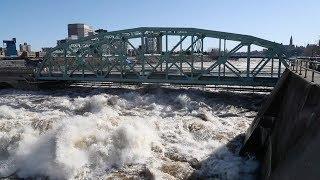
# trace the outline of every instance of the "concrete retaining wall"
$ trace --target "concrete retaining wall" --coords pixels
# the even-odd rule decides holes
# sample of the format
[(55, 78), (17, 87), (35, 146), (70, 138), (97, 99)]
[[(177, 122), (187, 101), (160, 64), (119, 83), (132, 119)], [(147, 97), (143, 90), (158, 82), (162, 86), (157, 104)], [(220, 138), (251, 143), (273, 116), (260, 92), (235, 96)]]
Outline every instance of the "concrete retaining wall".
[(262, 163), (261, 172), (261, 179), (320, 179), (320, 91), (320, 87), (308, 82), (301, 77), (288, 70), (286, 70), (274, 90), (265, 104), (260, 110), (257, 116), (248, 130), (246, 134), (244, 145), (241, 150), (241, 154), (250, 153), (254, 153)]

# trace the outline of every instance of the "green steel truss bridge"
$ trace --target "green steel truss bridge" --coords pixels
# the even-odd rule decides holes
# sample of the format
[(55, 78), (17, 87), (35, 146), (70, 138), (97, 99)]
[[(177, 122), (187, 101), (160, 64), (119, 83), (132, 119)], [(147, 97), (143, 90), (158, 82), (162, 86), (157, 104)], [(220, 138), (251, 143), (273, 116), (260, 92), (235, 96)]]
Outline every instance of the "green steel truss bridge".
[[(191, 28), (172, 28), (143, 27), (138, 28), (108, 32), (101, 32), (95, 35), (69, 41), (54, 48), (46, 54), (42, 62), (37, 69), (36, 74), (36, 79), (41, 81), (100, 82), (129, 83), (148, 83), (171, 84), (194, 85), (222, 85), (245, 86), (274, 86), (284, 70), (288, 65), (283, 45), (266, 40), (251, 36), (238, 34)], [(259, 47), (264, 49), (264, 56), (253, 56), (252, 51), (253, 47)], [(208, 53), (204, 49), (215, 46), (216, 50)], [(242, 52), (242, 56), (235, 56), (237, 52)]]

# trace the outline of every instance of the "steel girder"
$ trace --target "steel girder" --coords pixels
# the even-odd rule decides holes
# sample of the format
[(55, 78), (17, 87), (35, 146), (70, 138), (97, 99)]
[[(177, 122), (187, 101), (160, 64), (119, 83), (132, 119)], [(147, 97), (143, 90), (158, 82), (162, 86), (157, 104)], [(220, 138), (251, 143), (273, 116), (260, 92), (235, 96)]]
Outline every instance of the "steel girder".
[[(120, 82), (141, 83), (166, 83), (189, 84), (215, 84), (230, 85), (267, 86), (274, 85), (283, 70), (287, 65), (284, 47), (280, 44), (252, 36), (193, 28), (172, 28), (142, 27), (138, 28), (109, 32), (105, 32), (75, 40), (71, 40), (61, 45), (55, 47), (45, 55), (44, 60), (37, 69), (36, 78), (40, 80), (92, 81)], [(204, 51), (205, 39), (219, 39), (219, 50), (218, 57), (211, 59)], [(267, 49), (265, 56), (259, 63), (255, 63), (254, 68), (250, 66), (259, 60), (250, 59), (251, 47), (253, 44)], [(245, 68), (241, 69), (235, 60), (230, 60), (231, 56), (243, 47), (247, 47), (247, 57), (245, 61)], [(161, 44), (161, 49), (151, 53), (147, 52), (146, 38), (155, 38), (159, 39), (158, 44)], [(226, 41), (231, 41), (239, 43), (234, 48), (228, 51), (226, 47)], [(178, 42), (170, 40), (171, 37), (179, 37)], [(183, 50), (183, 44), (187, 46)], [(278, 62), (275, 67), (274, 61)], [(130, 55), (128, 49), (132, 50)]]

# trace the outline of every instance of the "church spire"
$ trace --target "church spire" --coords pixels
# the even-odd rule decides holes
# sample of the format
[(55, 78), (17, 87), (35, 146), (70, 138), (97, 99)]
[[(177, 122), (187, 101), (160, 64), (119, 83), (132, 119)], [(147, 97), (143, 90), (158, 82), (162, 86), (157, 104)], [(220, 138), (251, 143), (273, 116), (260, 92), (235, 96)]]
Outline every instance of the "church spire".
[(293, 46), (293, 37), (291, 36), (290, 40), (290, 44), (288, 45)]

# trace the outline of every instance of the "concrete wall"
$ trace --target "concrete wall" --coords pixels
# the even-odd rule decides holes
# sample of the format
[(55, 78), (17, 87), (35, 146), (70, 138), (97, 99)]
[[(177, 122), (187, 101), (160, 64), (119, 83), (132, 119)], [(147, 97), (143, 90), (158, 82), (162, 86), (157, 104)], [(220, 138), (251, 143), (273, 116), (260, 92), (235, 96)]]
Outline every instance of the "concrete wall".
[(262, 162), (261, 171), (261, 179), (320, 179), (320, 99), (320, 87), (308, 82), (301, 77), (287, 70), (286, 70), (274, 90), (265, 104), (260, 110), (256, 118), (247, 132), (244, 144), (241, 150), (241, 154), (252, 153), (256, 154), (257, 158)]

